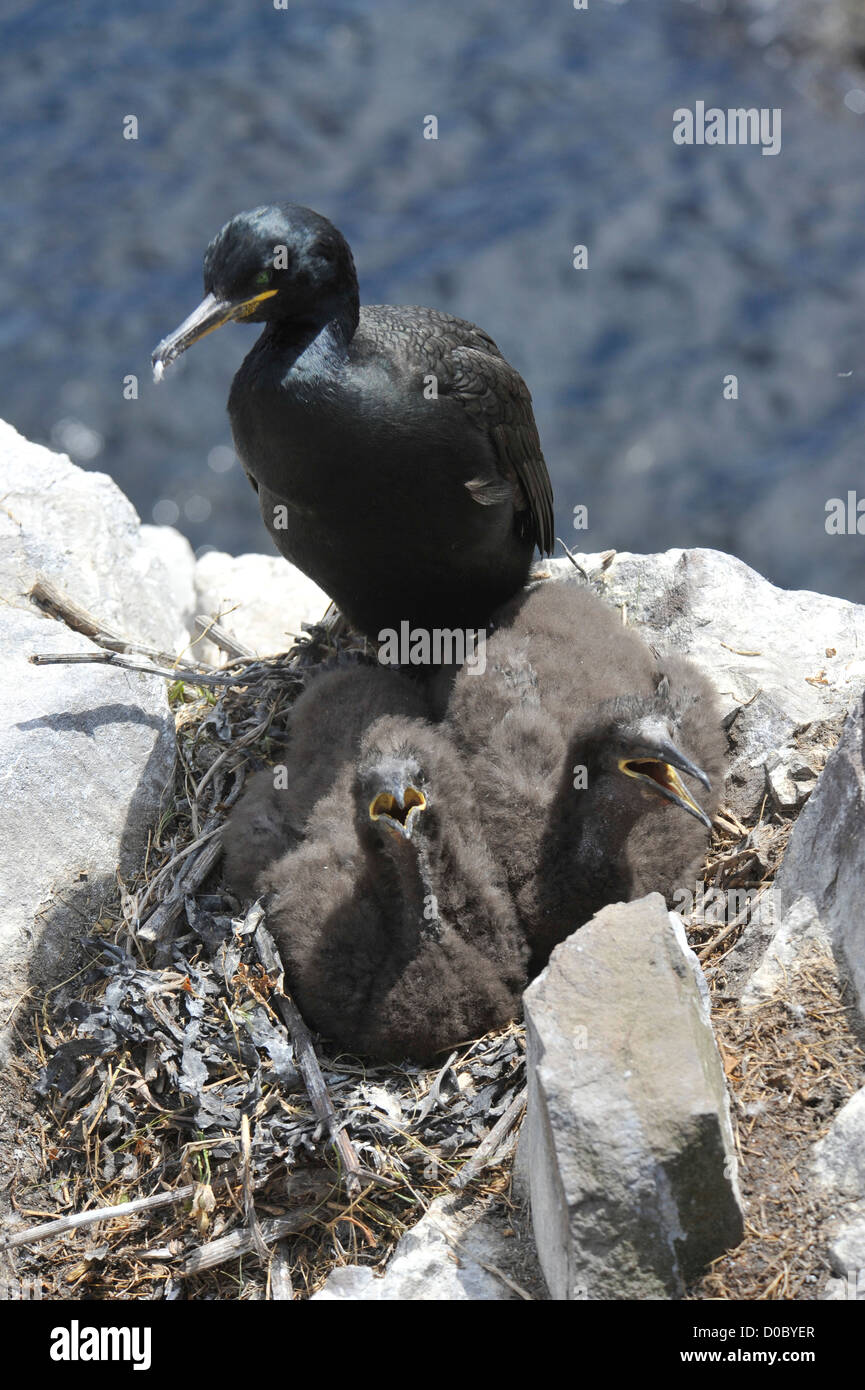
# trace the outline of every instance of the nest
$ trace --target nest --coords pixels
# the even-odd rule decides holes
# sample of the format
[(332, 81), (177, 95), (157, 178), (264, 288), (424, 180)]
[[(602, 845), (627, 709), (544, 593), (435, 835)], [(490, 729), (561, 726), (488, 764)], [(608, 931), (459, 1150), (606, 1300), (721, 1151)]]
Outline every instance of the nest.
[(82, 973), (52, 994), (33, 1017), (32, 1035), (19, 1062), (44, 1105), (36, 1118), (41, 1138), (41, 1173), (13, 1187), (13, 1206), (24, 1216), (79, 1213), (130, 1203), (134, 1210), (91, 1225), (57, 1230), (18, 1256), (20, 1276), (40, 1281), (45, 1297), (103, 1299), (238, 1299), (309, 1296), (339, 1264), (384, 1265), (398, 1239), (438, 1197), (462, 1189), (509, 1204), (505, 1159), (515, 1145), (512, 1129), (524, 1102), (524, 1038), (519, 1025), (464, 1044), (435, 1068), (379, 1066), (317, 1049), (283, 986), (282, 968), (259, 905), (244, 915), (234, 898), (203, 890), (220, 854), (220, 826), (240, 794), (248, 768), (278, 759), (290, 707), (313, 670), (374, 659), (332, 611), (285, 655), (265, 662), (239, 656), (224, 669), (232, 684), (199, 685), (197, 669), (170, 685), (178, 748), (174, 787), (151, 839), (141, 875), (119, 888), (84, 942), (91, 956)]

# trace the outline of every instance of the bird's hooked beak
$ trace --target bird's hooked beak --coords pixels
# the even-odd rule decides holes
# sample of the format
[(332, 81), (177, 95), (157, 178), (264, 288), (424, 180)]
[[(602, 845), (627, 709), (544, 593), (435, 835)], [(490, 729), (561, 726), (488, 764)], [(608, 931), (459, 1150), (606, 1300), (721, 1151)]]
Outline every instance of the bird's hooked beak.
[(410, 840), (417, 826), (418, 821), (427, 805), (425, 795), (417, 788), (394, 781), (388, 788), (379, 792), (369, 804), (369, 817), (374, 822), (383, 821), (387, 829), (399, 839)]
[(678, 774), (679, 770), (698, 780), (709, 790), (711, 784), (706, 774), (692, 762), (669, 740), (661, 739), (652, 741), (652, 746), (643, 754), (637, 751), (631, 756), (619, 759), (618, 766), (626, 775), (642, 781), (699, 820), (710, 830), (712, 824), (711, 819), (690, 794)]
[(173, 333), (166, 336), (158, 345), (152, 355), (153, 376), (156, 382), (161, 381), (166, 368), (191, 345), (212, 331), (231, 321), (243, 320), (253, 314), (260, 303), (278, 293), (277, 288), (269, 288), (245, 300), (235, 301), (222, 300), (211, 292)]

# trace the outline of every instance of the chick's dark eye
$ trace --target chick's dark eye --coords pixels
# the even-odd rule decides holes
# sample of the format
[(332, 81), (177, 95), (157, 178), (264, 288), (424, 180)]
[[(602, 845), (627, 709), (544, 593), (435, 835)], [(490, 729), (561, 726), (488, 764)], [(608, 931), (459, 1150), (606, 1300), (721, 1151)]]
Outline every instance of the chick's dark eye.
[(258, 286), (265, 286), (269, 284), (271, 280), (273, 272), (272, 269), (267, 269), (258, 273), (255, 277), (254, 283)]

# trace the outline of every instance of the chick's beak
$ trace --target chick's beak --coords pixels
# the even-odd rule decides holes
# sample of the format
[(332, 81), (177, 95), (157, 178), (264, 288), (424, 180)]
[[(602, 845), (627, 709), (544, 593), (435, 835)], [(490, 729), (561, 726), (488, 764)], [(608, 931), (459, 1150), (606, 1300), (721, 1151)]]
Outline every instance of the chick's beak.
[(711, 784), (706, 774), (694, 764), (671, 742), (664, 741), (644, 756), (637, 755), (620, 759), (618, 765), (625, 774), (640, 780), (699, 820), (710, 830), (712, 825), (711, 819), (690, 794), (679, 777), (677, 769), (697, 779), (709, 790)]
[(227, 301), (210, 292), (176, 330), (161, 341), (152, 354), (154, 381), (161, 381), (166, 368), (186, 349), (207, 334), (229, 322), (243, 319), (254, 313), (259, 304), (277, 293), (277, 289), (272, 288), (246, 299), (238, 301)]
[(390, 789), (379, 792), (369, 804), (369, 817), (373, 822), (383, 820), (387, 828), (403, 839), (410, 839), (416, 826), (418, 819), (426, 808), (427, 803), (423, 792), (411, 785), (405, 787), (395, 785)]

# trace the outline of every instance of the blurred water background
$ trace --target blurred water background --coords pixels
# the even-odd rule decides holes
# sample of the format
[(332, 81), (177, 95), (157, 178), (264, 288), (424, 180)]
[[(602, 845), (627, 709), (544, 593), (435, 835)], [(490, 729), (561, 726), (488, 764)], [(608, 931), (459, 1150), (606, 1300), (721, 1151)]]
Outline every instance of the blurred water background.
[[(258, 330), (233, 325), (195, 346), (156, 388), (149, 378), (149, 351), (199, 300), (204, 245), (233, 212), (288, 197), (332, 218), (353, 245), (364, 302), (430, 303), (482, 324), (528, 381), (557, 497), (558, 534), (582, 549), (710, 545), (735, 552), (778, 583), (865, 600), (864, 537), (826, 535), (825, 501), (865, 485), (865, 342), (865, 77), (856, 6), (813, 4), (766, 0), (648, 0), (504, 4), (473, 0), (406, 6), (403, 0), (230, 0), (149, 0), (142, 9), (110, 0), (76, 0), (75, 6), (5, 0), (0, 65), (0, 258), (0, 414), (30, 437), (66, 450), (82, 466), (110, 472), (147, 520), (176, 523), (199, 548), (270, 550), (254, 496), (232, 452), (225, 405), (231, 377)], [(673, 109), (695, 104), (782, 108), (782, 152), (773, 159), (750, 147), (682, 147), (672, 143)], [(574, 505), (589, 506), (589, 531), (573, 531)], [(123, 399), (123, 376), (138, 374), (139, 399)], [(589, 269), (572, 268), (572, 247), (588, 245)], [(439, 140), (423, 140), (423, 117), (438, 116)], [(739, 376), (739, 400), (722, 398), (726, 374)], [(123, 139), (125, 116), (137, 116), (139, 139)]]

